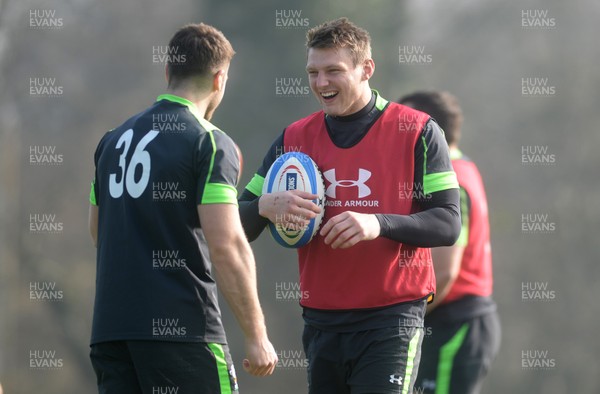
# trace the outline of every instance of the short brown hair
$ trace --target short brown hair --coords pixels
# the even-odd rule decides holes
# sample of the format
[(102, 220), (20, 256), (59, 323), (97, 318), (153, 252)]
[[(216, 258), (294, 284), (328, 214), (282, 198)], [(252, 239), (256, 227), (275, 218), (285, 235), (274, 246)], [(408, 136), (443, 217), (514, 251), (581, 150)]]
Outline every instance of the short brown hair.
[(447, 91), (419, 91), (399, 98), (398, 103), (403, 104), (426, 113), (436, 120), (436, 121), (444, 131), (446, 140), (450, 144), (458, 143), (460, 138), (463, 119), (463, 114), (457, 98)]
[(206, 77), (217, 71), (218, 68), (230, 62), (235, 53), (230, 43), (221, 31), (209, 25), (202, 23), (185, 25), (176, 32), (169, 42), (169, 53), (177, 53), (178, 57), (176, 60), (169, 58), (167, 64), (167, 70), (169, 78), (169, 86), (172, 87), (189, 78)]
[(366, 30), (359, 27), (354, 24), (346, 18), (343, 17), (338, 19), (326, 22), (309, 30), (306, 36), (307, 39), (306, 44), (307, 49), (314, 48), (348, 48), (351, 53), (353, 61), (355, 66), (367, 59), (371, 57), (370, 35)]

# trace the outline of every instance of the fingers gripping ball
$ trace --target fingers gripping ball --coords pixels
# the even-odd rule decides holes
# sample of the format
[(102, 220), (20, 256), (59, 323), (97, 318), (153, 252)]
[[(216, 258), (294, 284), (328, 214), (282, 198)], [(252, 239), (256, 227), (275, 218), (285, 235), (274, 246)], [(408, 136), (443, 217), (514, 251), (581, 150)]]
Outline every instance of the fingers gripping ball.
[(299, 248), (309, 243), (313, 236), (317, 233), (323, 219), (325, 199), (323, 178), (315, 162), (306, 154), (299, 152), (289, 152), (280, 156), (272, 165), (266, 175), (262, 194), (293, 190), (302, 190), (319, 196), (313, 202), (321, 208), (321, 213), (309, 221), (308, 225), (305, 225), (305, 218), (293, 217), (295, 215), (283, 215), (288, 217), (277, 218), (276, 223), (268, 223), (269, 230), (275, 240), (282, 246), (292, 248)]

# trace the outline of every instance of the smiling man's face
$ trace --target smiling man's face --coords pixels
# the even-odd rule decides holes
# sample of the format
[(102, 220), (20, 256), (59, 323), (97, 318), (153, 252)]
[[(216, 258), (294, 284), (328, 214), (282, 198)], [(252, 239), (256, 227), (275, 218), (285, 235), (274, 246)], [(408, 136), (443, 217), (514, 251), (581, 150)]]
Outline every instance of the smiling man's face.
[(372, 74), (374, 66), (372, 60), (368, 59), (364, 62), (355, 66), (350, 50), (346, 48), (309, 48), (308, 53), (307, 65), (306, 69), (309, 77), (310, 87), (326, 114), (333, 116), (346, 116), (357, 112), (367, 104), (371, 96), (370, 90), (368, 86), (368, 80)]

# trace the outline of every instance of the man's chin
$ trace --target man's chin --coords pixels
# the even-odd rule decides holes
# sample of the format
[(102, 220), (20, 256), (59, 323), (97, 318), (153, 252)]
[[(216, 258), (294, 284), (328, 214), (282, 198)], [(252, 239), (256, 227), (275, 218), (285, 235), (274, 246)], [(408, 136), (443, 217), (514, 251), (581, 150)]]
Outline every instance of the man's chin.
[(325, 114), (329, 116), (340, 116), (341, 111), (337, 108), (333, 108), (329, 106), (325, 105), (322, 104), (322, 109)]
[(323, 111), (326, 115), (334, 117), (338, 117), (345, 116), (341, 111), (337, 110), (329, 110), (324, 108)]

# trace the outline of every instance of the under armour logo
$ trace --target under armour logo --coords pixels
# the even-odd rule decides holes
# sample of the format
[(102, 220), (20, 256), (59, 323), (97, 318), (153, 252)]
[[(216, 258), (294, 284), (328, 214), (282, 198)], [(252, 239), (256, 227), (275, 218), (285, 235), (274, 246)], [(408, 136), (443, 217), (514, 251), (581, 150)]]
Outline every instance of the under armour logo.
[(336, 180), (336, 172), (335, 168), (323, 172), (323, 176), (331, 183), (327, 188), (325, 192), (326, 196), (333, 198), (336, 198), (336, 187), (358, 187), (358, 198), (363, 198), (369, 196), (371, 193), (371, 189), (365, 184), (367, 180), (371, 177), (371, 172), (367, 170), (363, 169), (359, 169), (358, 174), (358, 180)]
[(392, 374), (391, 376), (390, 374), (390, 378), (389, 382), (394, 384), (401, 385), (402, 385), (402, 378), (400, 375), (396, 375)]

